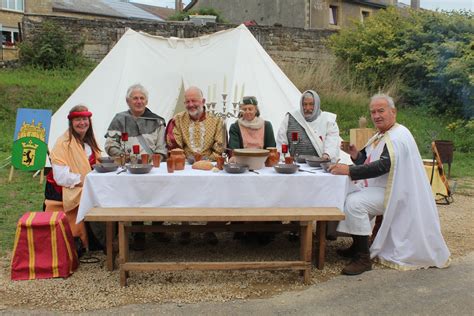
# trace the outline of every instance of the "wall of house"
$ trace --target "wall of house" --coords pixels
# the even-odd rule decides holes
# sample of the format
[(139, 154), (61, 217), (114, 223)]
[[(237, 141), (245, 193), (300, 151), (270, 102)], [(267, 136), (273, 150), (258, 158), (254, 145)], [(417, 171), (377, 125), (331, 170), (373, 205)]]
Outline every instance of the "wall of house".
[[(99, 61), (107, 54), (128, 28), (138, 31), (143, 31), (153, 35), (158, 35), (166, 37), (195, 37), (216, 32), (225, 29), (236, 27), (236, 25), (226, 24), (218, 24), (202, 27), (180, 22), (172, 23), (162, 23), (142, 21), (116, 20), (89, 20), (54, 16), (32, 15), (25, 15), (23, 21), (23, 30), (25, 39), (32, 37), (39, 28), (42, 22), (49, 20), (60, 26), (78, 40), (85, 39), (84, 54), (90, 58)], [(248, 28), (273, 59), (281, 66), (288, 64), (311, 63), (328, 58), (329, 53), (324, 44), (324, 40), (335, 31), (329, 30), (305, 30), (301, 28), (258, 26)]]
[(235, 0), (231, 1), (213, 0), (200, 0), (192, 10), (207, 7), (211, 7), (219, 11), (226, 21), (235, 24), (239, 24), (245, 21), (254, 20), (259, 24), (264, 25), (274, 25), (278, 23), (285, 26), (305, 28), (305, 10), (306, 0)]
[(25, 0), (25, 13), (46, 14), (51, 14), (52, 10), (52, 0)]
[(11, 11), (3, 10), (0, 9), (0, 22), (3, 26), (4, 27), (16, 28), (18, 27), (18, 23), (22, 21), (22, 16), (24, 15), (20, 12), (15, 12)]
[(0, 47), (0, 61), (6, 61), (17, 60), (18, 58), (18, 49), (14, 47)]
[[(326, 0), (324, 5), (315, 5), (311, 6), (310, 21), (310, 28), (320, 29), (324, 29), (328, 28), (337, 30), (338, 29), (352, 27), (355, 21), (361, 21), (362, 11), (369, 12), (369, 14), (373, 14), (379, 9), (372, 6), (340, 0)], [(337, 7), (337, 25), (331, 25), (329, 21), (329, 6), (333, 6)], [(312, 0), (314, 4), (318, 0)], [(378, 1), (381, 2), (390, 2), (388, 1)], [(375, 3), (377, 1), (370, 1)]]

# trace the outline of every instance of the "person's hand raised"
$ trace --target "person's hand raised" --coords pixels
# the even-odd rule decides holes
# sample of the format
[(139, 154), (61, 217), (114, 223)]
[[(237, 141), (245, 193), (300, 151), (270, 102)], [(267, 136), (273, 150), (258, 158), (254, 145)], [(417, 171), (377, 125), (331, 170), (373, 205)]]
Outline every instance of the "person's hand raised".
[(359, 152), (359, 151), (356, 146), (355, 144), (350, 144), (349, 147), (349, 153), (352, 159), (355, 160), (357, 159)]

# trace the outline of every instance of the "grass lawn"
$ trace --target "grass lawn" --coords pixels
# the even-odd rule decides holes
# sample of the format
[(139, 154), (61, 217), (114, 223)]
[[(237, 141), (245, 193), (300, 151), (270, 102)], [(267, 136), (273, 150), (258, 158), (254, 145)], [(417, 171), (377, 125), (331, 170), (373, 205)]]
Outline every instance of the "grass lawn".
[[(0, 122), (2, 129), (0, 136), (0, 167), (7, 163), (6, 158), (10, 156), (16, 115), (16, 109), (20, 107), (56, 110), (91, 72), (92, 66), (74, 70), (64, 70), (42, 71), (34, 69), (0, 69)], [(15, 171), (13, 182), (8, 183), (9, 166), (0, 169), (0, 256), (12, 248), (17, 219), (27, 211), (42, 211), (44, 185), (39, 185), (39, 177), (33, 179), (31, 172)], [(408, 127), (412, 132), (418, 144), (420, 151), (425, 158), (431, 158), (429, 146), (433, 138), (451, 140), (455, 143), (473, 135), (459, 135), (444, 128), (455, 119), (447, 117), (439, 117), (432, 115), (418, 108), (413, 109), (399, 109), (398, 121)], [(333, 112), (338, 114), (338, 122), (342, 137), (347, 140), (350, 128), (357, 127), (358, 118), (363, 115), (370, 119), (367, 106), (368, 100), (358, 97), (351, 97), (347, 95), (332, 96), (322, 94), (322, 109)], [(474, 161), (471, 147), (471, 153), (455, 152), (451, 173), (451, 178), (474, 177)]]

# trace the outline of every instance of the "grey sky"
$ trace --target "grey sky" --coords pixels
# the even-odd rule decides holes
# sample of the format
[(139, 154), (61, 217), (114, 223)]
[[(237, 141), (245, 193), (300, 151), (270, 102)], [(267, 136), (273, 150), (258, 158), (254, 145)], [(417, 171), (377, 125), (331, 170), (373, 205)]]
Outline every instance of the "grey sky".
[[(453, 10), (457, 10), (464, 9), (474, 11), (474, 0), (421, 0), (421, 8), (432, 9)], [(166, 7), (174, 8), (175, 0), (131, 0), (131, 2), (135, 2), (148, 4)], [(403, 3), (409, 4), (411, 0), (398, 0)], [(189, 3), (189, 0), (184, 0), (183, 2), (185, 5)]]

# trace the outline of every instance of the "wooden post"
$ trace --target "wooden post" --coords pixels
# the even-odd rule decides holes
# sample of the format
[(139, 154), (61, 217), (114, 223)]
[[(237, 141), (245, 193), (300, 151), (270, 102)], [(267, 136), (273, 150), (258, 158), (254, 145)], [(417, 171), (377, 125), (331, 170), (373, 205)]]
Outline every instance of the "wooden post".
[(107, 255), (106, 253), (107, 258), (106, 260), (107, 270), (109, 271), (113, 271), (114, 267), (114, 259), (113, 242), (113, 238), (114, 238), (113, 234), (113, 230), (114, 222), (106, 222), (106, 249)]
[(42, 168), (40, 172), (40, 184), (43, 184), (44, 180), (44, 168)]
[(13, 177), (14, 169), (14, 168), (12, 165), (10, 171), (9, 175), (8, 182), (11, 182)]
[(356, 145), (357, 150), (361, 150), (365, 145), (370, 138), (375, 134), (375, 130), (371, 128), (358, 128), (356, 129), (350, 129), (350, 143)]
[(318, 258), (317, 263), (317, 268), (321, 271), (324, 267), (325, 256), (326, 240), (326, 221), (317, 221), (317, 233), (319, 236)]

